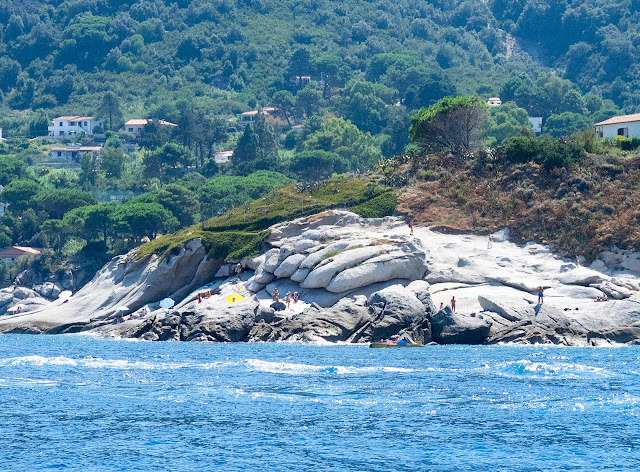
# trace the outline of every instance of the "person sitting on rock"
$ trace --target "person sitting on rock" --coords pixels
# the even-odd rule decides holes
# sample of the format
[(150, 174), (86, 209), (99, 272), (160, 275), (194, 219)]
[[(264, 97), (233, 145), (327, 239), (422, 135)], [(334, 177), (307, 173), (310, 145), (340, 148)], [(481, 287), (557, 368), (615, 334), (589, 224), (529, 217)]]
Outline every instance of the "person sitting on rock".
[(299, 294), (296, 290), (293, 294), (293, 302), (296, 303), (299, 301)]
[(279, 300), (279, 291), (276, 287), (273, 292), (272, 298), (274, 302), (278, 302)]
[(601, 302), (602, 300), (603, 299), (599, 296), (598, 295), (595, 301), (597, 302)]
[(603, 303), (604, 302), (608, 301), (608, 297), (607, 297), (606, 293), (605, 293), (602, 298)]
[(444, 308), (444, 304), (442, 301), (440, 304), (439, 310), (443, 310)]

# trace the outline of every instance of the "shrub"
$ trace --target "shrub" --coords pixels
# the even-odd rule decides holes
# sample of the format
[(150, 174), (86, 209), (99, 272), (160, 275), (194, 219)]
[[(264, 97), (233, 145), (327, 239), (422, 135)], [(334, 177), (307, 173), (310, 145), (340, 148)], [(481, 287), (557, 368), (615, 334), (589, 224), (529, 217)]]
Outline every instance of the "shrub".
[(350, 209), (361, 217), (370, 218), (378, 218), (392, 215), (396, 208), (398, 202), (396, 193), (392, 191), (388, 191), (368, 201), (354, 207)]

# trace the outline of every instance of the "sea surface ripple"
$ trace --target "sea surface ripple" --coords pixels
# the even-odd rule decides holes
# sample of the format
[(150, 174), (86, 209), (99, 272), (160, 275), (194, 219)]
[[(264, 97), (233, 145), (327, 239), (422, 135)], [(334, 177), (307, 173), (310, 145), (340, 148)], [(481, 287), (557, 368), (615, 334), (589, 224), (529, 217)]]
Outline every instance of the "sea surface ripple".
[(76, 471), (229, 471), (233, 470), (314, 471), (636, 471), (640, 469), (640, 347), (584, 348), (497, 346), (431, 346), (420, 349), (373, 349), (360, 345), (309, 345), (286, 343), (224, 344), (130, 342), (79, 336), (0, 335), (0, 471), (58, 470)]

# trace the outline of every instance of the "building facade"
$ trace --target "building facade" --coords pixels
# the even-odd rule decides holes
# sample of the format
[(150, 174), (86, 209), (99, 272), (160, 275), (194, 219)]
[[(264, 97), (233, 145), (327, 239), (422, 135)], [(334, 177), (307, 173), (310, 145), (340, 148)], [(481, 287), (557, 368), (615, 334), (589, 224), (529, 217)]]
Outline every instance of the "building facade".
[(628, 115), (616, 116), (601, 122), (594, 125), (597, 136), (601, 138), (617, 138), (617, 136), (622, 136), (626, 138), (640, 137), (640, 113)]
[(84, 133), (88, 135), (94, 135), (96, 127), (101, 131), (103, 128), (103, 122), (92, 117), (70, 116), (62, 116), (54, 119), (53, 121), (53, 125), (48, 127), (49, 136), (54, 137), (74, 136), (79, 133)]

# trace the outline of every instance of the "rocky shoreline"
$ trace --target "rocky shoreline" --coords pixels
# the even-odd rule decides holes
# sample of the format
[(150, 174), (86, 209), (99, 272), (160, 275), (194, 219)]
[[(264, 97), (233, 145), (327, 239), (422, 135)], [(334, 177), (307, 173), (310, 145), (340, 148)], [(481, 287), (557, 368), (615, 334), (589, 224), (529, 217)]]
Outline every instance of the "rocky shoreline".
[[(640, 343), (640, 279), (634, 273), (639, 258), (614, 249), (587, 268), (557, 256), (548, 247), (531, 243), (521, 247), (508, 241), (508, 230), (494, 234), (490, 245), (486, 236), (440, 233), (417, 227), (413, 238), (400, 218), (364, 219), (345, 211), (332, 211), (273, 226), (260, 257), (240, 261), (243, 269), (239, 279), (234, 270), (238, 262), (208, 259), (202, 243), (198, 238), (185, 244), (178, 253), (161, 259), (153, 254), (137, 260), (133, 253), (115, 258), (68, 301), (48, 301), (29, 289), (16, 287), (0, 290), (0, 312), (22, 304), (22, 313), (0, 316), (0, 332), (29, 333), (71, 333), (84, 332), (103, 336), (163, 340), (229, 342), (275, 341), (331, 342), (368, 342), (402, 332), (409, 332), (418, 342), (445, 344), (533, 343), (584, 346)], [(275, 288), (282, 294), (299, 291), (300, 301), (283, 310), (283, 304), (272, 307)], [(166, 313), (157, 303), (168, 296), (178, 303)], [(117, 323), (116, 307), (129, 307), (124, 323)], [(537, 304), (536, 287), (545, 286), (544, 304)], [(456, 313), (449, 307), (452, 296), (457, 298)], [(611, 301), (595, 302), (596, 297), (606, 294)]]

